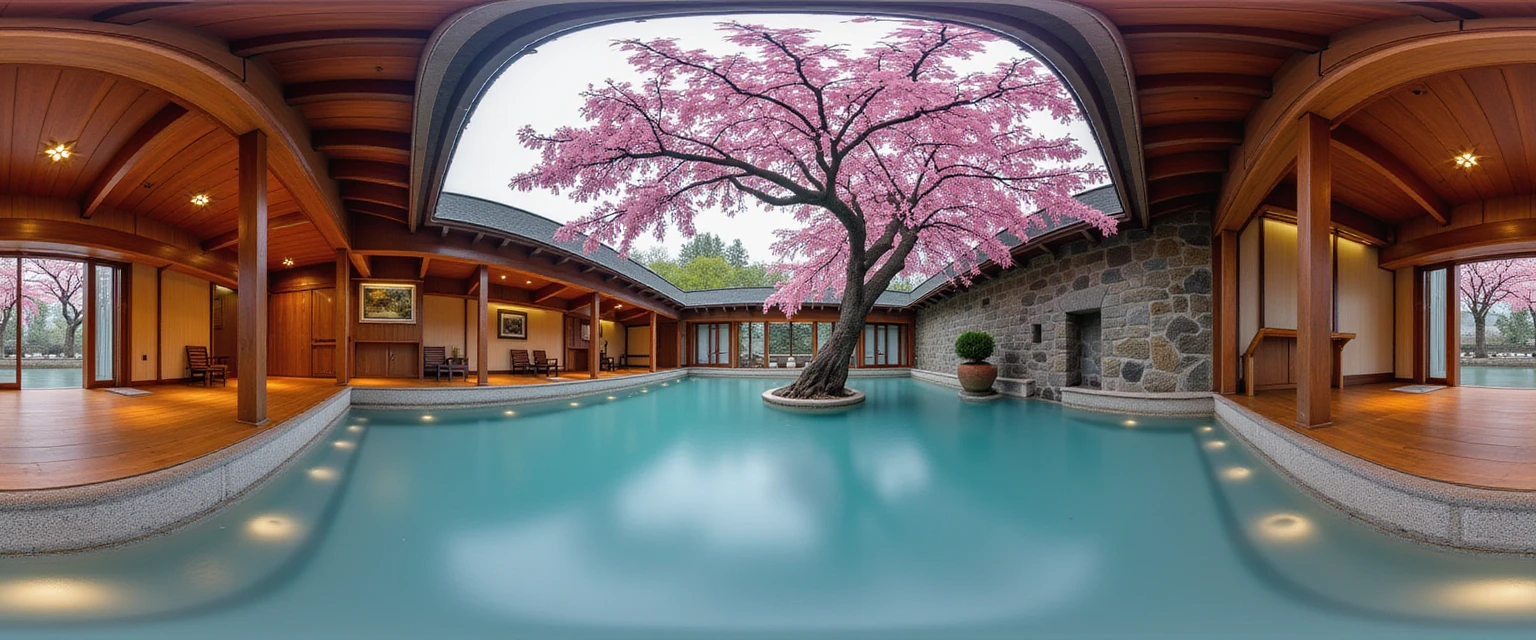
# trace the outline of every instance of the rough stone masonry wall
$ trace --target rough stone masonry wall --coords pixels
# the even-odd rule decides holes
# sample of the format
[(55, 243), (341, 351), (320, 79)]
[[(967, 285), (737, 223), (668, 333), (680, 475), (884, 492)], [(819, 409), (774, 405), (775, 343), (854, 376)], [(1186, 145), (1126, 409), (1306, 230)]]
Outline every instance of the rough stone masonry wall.
[[(1069, 361), (1077, 355), (1069, 351), (1068, 313), (1101, 310), (1102, 389), (1113, 391), (1210, 391), (1211, 385), (1212, 326), (1210, 221), (1208, 212), (1191, 212), (1154, 219), (1151, 230), (1122, 228), (1119, 234), (1097, 243), (1079, 241), (1057, 249), (1054, 255), (1040, 255), (932, 307), (917, 312), (917, 368), (951, 373), (959, 363), (952, 346), (959, 333), (970, 330), (988, 331), (997, 339), (998, 351), (990, 361), (998, 365), (1002, 377), (1035, 379), (1040, 396), (1054, 401), (1068, 378)], [(1034, 343), (1032, 325), (1041, 324), (1040, 341)]]

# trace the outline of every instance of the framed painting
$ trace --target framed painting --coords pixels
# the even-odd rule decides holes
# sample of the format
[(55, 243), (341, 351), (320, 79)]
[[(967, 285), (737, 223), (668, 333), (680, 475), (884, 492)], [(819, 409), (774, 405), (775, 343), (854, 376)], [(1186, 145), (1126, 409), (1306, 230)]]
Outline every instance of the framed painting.
[(416, 286), (412, 284), (370, 283), (360, 283), (360, 312), (359, 321), (363, 323), (416, 324)]
[(497, 337), (503, 339), (513, 339), (526, 340), (528, 336), (528, 313), (506, 309), (497, 309)]
[(585, 342), (591, 342), (591, 326), (589, 321), (582, 321), (580, 326), (581, 340)]

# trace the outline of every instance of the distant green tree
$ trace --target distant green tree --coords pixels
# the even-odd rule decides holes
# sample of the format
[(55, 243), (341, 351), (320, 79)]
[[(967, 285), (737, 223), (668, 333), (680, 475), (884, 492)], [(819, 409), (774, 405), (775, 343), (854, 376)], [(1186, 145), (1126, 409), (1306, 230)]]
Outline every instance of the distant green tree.
[(923, 281), (919, 278), (914, 276), (910, 277), (898, 276), (892, 279), (887, 288), (888, 290), (903, 291), (909, 292), (914, 290)]
[(749, 266), (749, 257), (742, 241), (738, 237), (724, 253), (724, 257), (727, 263), (736, 268), (743, 268)]
[(725, 248), (723, 241), (712, 233), (703, 233), (696, 236), (683, 245), (679, 253), (678, 260), (681, 264), (687, 264), (696, 258), (705, 257), (723, 257)]
[(1536, 334), (1536, 326), (1534, 326), (1530, 310), (1513, 310), (1508, 313), (1498, 315), (1495, 319), (1495, 324), (1502, 336), (1505, 343), (1515, 345), (1528, 345)]

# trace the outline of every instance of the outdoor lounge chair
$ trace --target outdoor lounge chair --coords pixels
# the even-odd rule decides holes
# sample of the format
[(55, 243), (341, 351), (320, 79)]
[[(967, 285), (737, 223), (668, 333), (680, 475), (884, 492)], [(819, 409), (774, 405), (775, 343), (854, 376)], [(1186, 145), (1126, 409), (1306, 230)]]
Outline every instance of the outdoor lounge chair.
[(551, 377), (558, 377), (560, 369), (558, 359), (547, 357), (546, 352), (542, 350), (534, 350), (533, 355), (532, 364), (535, 374), (543, 373)]
[(446, 374), (448, 382), (452, 382), (455, 374), (461, 375), (467, 381), (468, 370), (466, 358), (452, 358), (446, 357), (446, 347), (424, 347), (423, 352), (423, 375), (433, 375), (440, 383)]
[(537, 370), (529, 357), (527, 350), (519, 349), (514, 349), (510, 351), (511, 357), (511, 373), (515, 375), (521, 373), (531, 373), (536, 374)]
[(188, 345), (186, 349), (189, 373), (194, 378), (201, 378), (205, 387), (211, 386), (212, 379), (216, 378), (227, 387), (227, 366), (222, 364), (213, 364), (210, 359), (207, 346), (200, 346)]

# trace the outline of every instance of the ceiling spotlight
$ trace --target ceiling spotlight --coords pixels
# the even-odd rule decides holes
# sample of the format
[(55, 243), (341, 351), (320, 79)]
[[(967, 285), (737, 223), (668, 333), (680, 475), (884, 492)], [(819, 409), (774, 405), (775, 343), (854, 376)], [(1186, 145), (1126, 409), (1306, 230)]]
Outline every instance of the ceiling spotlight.
[(294, 265), (294, 261), (290, 258), (284, 258), (282, 261), (282, 265), (285, 267), (291, 267)]
[(43, 154), (50, 158), (52, 162), (58, 162), (71, 158), (73, 151), (73, 142), (50, 142), (44, 150)]
[(532, 284), (532, 282), (531, 280), (527, 280), (526, 279), (525, 284)]
[(502, 280), (506, 280), (506, 275), (501, 275), (500, 278)]
[(1455, 165), (1459, 168), (1468, 170), (1479, 165), (1479, 157), (1475, 155), (1470, 151), (1466, 151), (1454, 157)]
[(622, 304), (618, 304), (617, 303), (616, 308), (622, 308), (623, 306)]
[(192, 196), (190, 201), (194, 206), (203, 207), (211, 203), (211, 197), (205, 193), (200, 193)]

